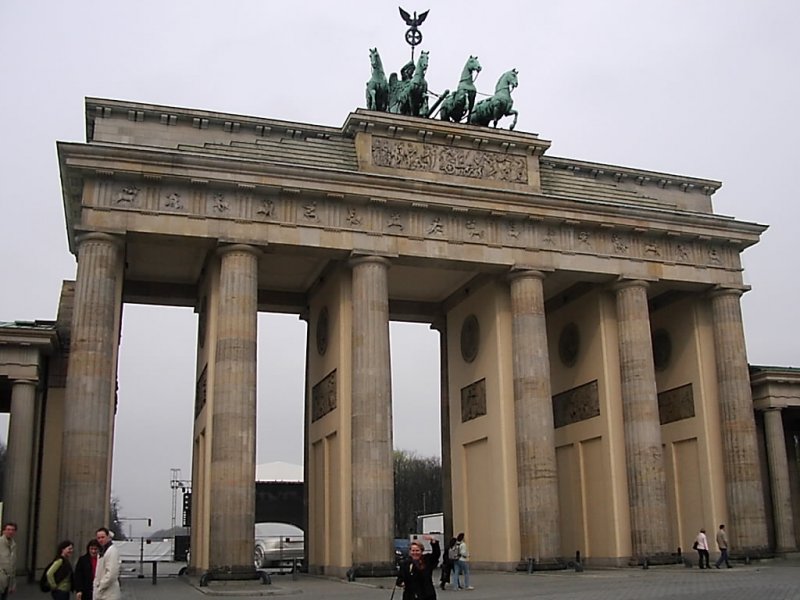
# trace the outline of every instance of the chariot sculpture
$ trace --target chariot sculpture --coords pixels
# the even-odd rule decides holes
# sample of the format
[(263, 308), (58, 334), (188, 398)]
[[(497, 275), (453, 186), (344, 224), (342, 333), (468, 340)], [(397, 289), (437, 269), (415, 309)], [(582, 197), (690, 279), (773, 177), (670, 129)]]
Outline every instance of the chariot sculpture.
[(511, 93), (518, 85), (518, 73), (516, 69), (505, 72), (498, 80), (494, 93), (476, 103), (477, 89), (474, 82), (482, 67), (477, 56), (470, 56), (463, 67), (457, 89), (452, 94), (446, 89), (431, 107), (428, 96), (436, 95), (429, 91), (426, 76), (429, 64), (429, 51), (422, 51), (416, 63), (412, 60), (402, 67), (400, 74), (392, 73), (387, 81), (381, 59), (377, 48), (371, 48), (370, 53), (371, 76), (366, 85), (366, 102), (368, 110), (372, 110), (425, 118), (434, 116), (439, 107), (439, 119), (454, 122), (465, 122), (472, 125), (497, 127), (500, 119), (506, 116), (514, 117), (509, 129), (513, 130), (517, 122), (518, 114), (513, 108)]

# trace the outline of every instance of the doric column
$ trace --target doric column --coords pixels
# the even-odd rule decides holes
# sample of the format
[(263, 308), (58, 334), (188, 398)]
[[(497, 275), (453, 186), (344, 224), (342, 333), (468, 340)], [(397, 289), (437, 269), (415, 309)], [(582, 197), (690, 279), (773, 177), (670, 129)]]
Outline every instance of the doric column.
[(352, 472), (352, 507), (353, 565), (359, 573), (376, 575), (391, 571), (393, 564), (394, 495), (389, 325), (388, 300), (388, 275), (389, 261), (383, 257), (369, 256), (352, 260), (352, 428), (351, 436)]
[(258, 249), (245, 245), (230, 245), (219, 249), (220, 263), (212, 409), (209, 504), (210, 516), (209, 547), (209, 569), (247, 576), (254, 571), (253, 559), (255, 508), (256, 371), (257, 351), (257, 325)]
[(29, 380), (14, 380), (12, 384), (11, 403), (4, 483), (5, 496), (3, 506), (3, 522), (17, 522), (19, 533), (17, 537), (17, 568), (23, 573), (27, 565), (27, 541), (30, 536), (31, 485), (33, 478), (33, 445), (35, 438), (35, 405), (37, 382)]
[(782, 416), (780, 408), (771, 408), (764, 411), (765, 433), (769, 467), (770, 486), (772, 499), (776, 544), (776, 551), (780, 553), (795, 552), (797, 548), (795, 538), (787, 455), (786, 446)]
[(712, 316), (723, 448), (723, 454), (730, 525), (728, 529), (731, 540), (731, 554), (743, 556), (759, 555), (765, 552), (768, 546), (764, 502), (751, 389), (740, 303), (741, 290), (722, 288), (711, 293)]
[(515, 423), (521, 554), (522, 559), (535, 558), (537, 562), (552, 562), (561, 555), (558, 490), (548, 349), (543, 290), (544, 273), (533, 270), (521, 270), (510, 275)]
[(618, 327), (621, 386), (631, 525), (632, 549), (633, 556), (640, 559), (669, 554), (668, 519), (664, 465), (652, 348), (647, 293), (647, 281), (627, 280), (615, 284)]
[(62, 451), (59, 515), (59, 539), (70, 539), (80, 544), (93, 537), (98, 527), (110, 525), (106, 522), (110, 500), (111, 455), (116, 398), (116, 362), (120, 320), (124, 245), (121, 239), (103, 233), (90, 233), (78, 239), (77, 270), (65, 399)]

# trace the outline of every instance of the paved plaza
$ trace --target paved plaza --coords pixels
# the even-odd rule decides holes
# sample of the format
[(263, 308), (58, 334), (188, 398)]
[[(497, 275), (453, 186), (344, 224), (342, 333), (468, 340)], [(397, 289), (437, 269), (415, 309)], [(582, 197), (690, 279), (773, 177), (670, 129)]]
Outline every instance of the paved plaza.
[[(523, 573), (474, 572), (471, 582), (477, 589), (470, 591), (437, 590), (439, 598), (496, 599), (532, 598), (544, 600), (675, 600), (679, 599), (770, 600), (797, 600), (800, 596), (800, 559), (768, 561), (749, 565), (737, 565), (733, 569), (709, 570), (689, 569), (677, 566), (642, 569), (611, 569), (527, 574)], [(252, 583), (212, 583), (206, 588), (195, 587), (188, 579), (171, 576), (160, 577), (155, 587), (149, 579), (124, 578), (122, 600), (199, 600), (213, 596), (243, 599), (267, 596), (298, 596), (309, 599), (378, 599), (389, 600), (392, 596), (392, 581), (388, 579), (366, 579), (351, 583), (337, 580), (301, 575), (296, 579), (288, 575), (274, 575), (272, 585), (265, 586)], [(35, 585), (21, 587), (14, 600), (31, 600), (44, 597)], [(401, 591), (396, 589), (394, 599), (401, 600)]]

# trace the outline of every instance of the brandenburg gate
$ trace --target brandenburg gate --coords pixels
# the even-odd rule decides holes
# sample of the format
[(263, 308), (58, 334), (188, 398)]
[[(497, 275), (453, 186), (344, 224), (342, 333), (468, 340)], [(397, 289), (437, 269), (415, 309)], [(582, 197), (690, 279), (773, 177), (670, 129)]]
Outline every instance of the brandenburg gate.
[(721, 185), (716, 181), (549, 156), (550, 142), (531, 134), (360, 109), (334, 127), (104, 99), (86, 100), (87, 142), (58, 144), (68, 238), (78, 265), (75, 287), (65, 286), (61, 311), (70, 325), (66, 377), (48, 388), (48, 405), (54, 406), (42, 452), (64, 457), (61, 465), (47, 466), (40, 510), (53, 509), (40, 534), (86, 542), (107, 517), (115, 414), (117, 357), (123, 306), (136, 303), (194, 307), (197, 317), (191, 569), (220, 576), (246, 576), (253, 571), (257, 312), (297, 313), (307, 322), (306, 385), (305, 405), (306, 546), (310, 571), (338, 576), (384, 574), (393, 569), (393, 453), (389, 321), (427, 322), (440, 333), (442, 449), (448, 529), (468, 532), (474, 566), (510, 570), (532, 559), (540, 566), (560, 566), (577, 551), (594, 564), (670, 561), (677, 548), (689, 549), (698, 529), (726, 522), (734, 555), (760, 556), (771, 552), (759, 449), (741, 315), (742, 251), (758, 241), (765, 227), (713, 213), (711, 196)]

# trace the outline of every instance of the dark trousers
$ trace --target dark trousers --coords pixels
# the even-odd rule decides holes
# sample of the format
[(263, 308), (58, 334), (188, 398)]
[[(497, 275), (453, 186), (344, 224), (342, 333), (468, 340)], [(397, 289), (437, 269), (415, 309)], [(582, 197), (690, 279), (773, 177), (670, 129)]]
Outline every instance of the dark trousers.
[(723, 548), (720, 555), (719, 559), (716, 561), (715, 565), (718, 569), (723, 562), (726, 564), (727, 568), (732, 568), (729, 562), (728, 553), (728, 548)]
[(71, 592), (58, 590), (51, 590), (51, 595), (54, 600), (70, 600)]
[(708, 550), (698, 548), (697, 550), (699, 557), (699, 568), (703, 569), (704, 568), (710, 568), (710, 563), (709, 554)]

